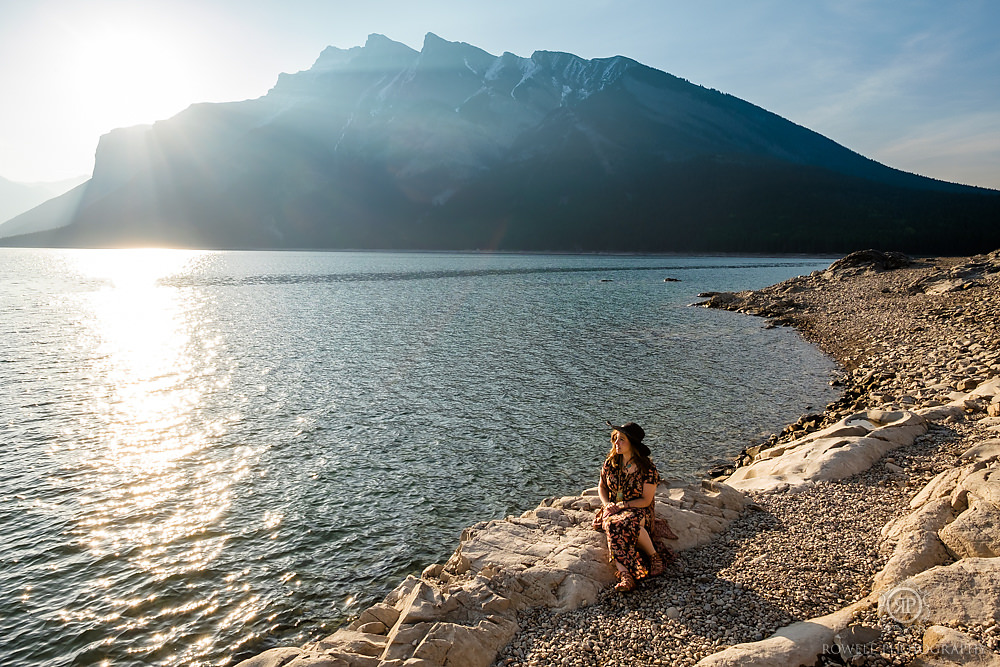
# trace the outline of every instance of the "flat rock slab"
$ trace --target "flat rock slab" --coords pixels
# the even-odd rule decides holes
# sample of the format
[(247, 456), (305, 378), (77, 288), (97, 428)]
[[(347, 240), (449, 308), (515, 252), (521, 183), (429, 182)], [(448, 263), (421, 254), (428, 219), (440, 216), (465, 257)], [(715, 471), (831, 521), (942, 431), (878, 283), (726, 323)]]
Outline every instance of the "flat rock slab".
[(934, 625), (926, 630), (923, 637), (923, 654), (910, 663), (910, 667), (952, 667), (956, 665), (964, 665), (968, 667), (1000, 667), (1000, 658), (987, 648), (964, 633), (944, 626)]
[[(438, 574), (446, 586), (467, 576), (483, 575), (492, 579), (519, 608), (543, 606), (566, 612), (594, 602), (600, 592), (615, 581), (604, 534), (591, 528), (595, 512), (601, 504), (595, 488), (581, 495), (549, 500), (539, 507), (520, 516), (478, 524), (465, 531), (459, 547)], [(678, 552), (706, 543), (738, 517), (748, 503), (747, 497), (724, 484), (704, 482), (700, 485), (674, 486), (662, 483), (658, 488), (654, 507), (658, 518), (667, 521), (679, 538), (667, 543)]]
[(843, 479), (868, 469), (889, 451), (912, 443), (916, 437), (927, 431), (926, 419), (916, 413), (905, 411), (885, 412), (877, 410), (869, 410), (846, 417), (833, 425), (787, 445), (762, 451), (751, 464), (738, 468), (725, 482), (736, 490), (764, 492), (788, 488), (794, 490), (815, 482)]
[(905, 622), (919, 621), (939, 624), (990, 625), (1000, 622), (1000, 558), (966, 558), (949, 565), (937, 566), (903, 581), (893, 589), (882, 594), (879, 601), (879, 613), (896, 617), (906, 613)]
[[(364, 611), (350, 626), (301, 649), (273, 649), (237, 666), (243, 667), (488, 667), (517, 630), (516, 614), (519, 609), (541, 606), (568, 611), (593, 602), (615, 579), (604, 534), (591, 528), (596, 510), (601, 504), (596, 488), (579, 495), (548, 500), (518, 517), (481, 523), (465, 530), (460, 545), (447, 563), (428, 566), (420, 579), (411, 576), (381, 602)], [(667, 520), (680, 539), (670, 543), (678, 551), (706, 543), (738, 517), (748, 504), (747, 496), (725, 485), (707, 481), (699, 485), (660, 483), (654, 508), (659, 519)]]

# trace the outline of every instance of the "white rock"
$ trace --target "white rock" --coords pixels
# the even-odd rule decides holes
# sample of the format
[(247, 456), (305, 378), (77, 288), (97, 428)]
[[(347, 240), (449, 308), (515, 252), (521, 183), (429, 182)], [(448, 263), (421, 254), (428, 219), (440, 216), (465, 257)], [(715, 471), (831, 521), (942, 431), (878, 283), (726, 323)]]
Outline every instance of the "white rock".
[(938, 625), (928, 627), (923, 636), (923, 656), (930, 657), (931, 661), (919, 660), (912, 665), (965, 665), (979, 667), (1000, 667), (1000, 658), (987, 648), (966, 634), (950, 628)]
[(303, 653), (302, 649), (290, 647), (282, 647), (268, 650), (252, 658), (242, 661), (235, 666), (237, 667), (280, 667)]
[[(912, 591), (919, 602), (916, 608), (919, 613), (917, 621), (942, 624), (972, 624), (991, 625), (1000, 621), (1000, 558), (967, 558), (949, 565), (937, 566), (901, 582), (894, 590)], [(880, 598), (880, 612), (885, 611)]]
[(961, 513), (956, 519), (940, 530), (939, 535), (941, 540), (956, 558), (980, 557), (991, 558), (1000, 556), (1000, 510), (990, 502), (979, 501), (973, 503), (972, 507)]
[(949, 561), (949, 552), (936, 534), (927, 530), (908, 532), (899, 539), (893, 554), (884, 567), (874, 578), (872, 586), (873, 591), (880, 592), (890, 589), (908, 578)]
[(926, 531), (936, 532), (955, 518), (948, 498), (939, 498), (922, 506), (917, 510), (888, 523), (881, 531), (883, 537), (890, 540), (899, 539), (902, 535), (913, 532)]
[(867, 599), (832, 614), (787, 626), (769, 637), (758, 642), (739, 644), (704, 658), (696, 664), (701, 667), (763, 667), (813, 665), (824, 651), (834, 644), (835, 636), (852, 622), (854, 610), (870, 603)]
[(413, 658), (426, 661), (435, 665), (471, 667), (489, 667), (496, 657), (497, 652), (512, 639), (517, 630), (516, 621), (498, 616), (490, 616), (473, 627), (451, 623), (437, 623), (427, 633), (413, 652)]
[(991, 503), (996, 506), (1000, 507), (1000, 469), (981, 469), (970, 473), (960, 480), (961, 487), (967, 490), (972, 496)]
[(362, 612), (356, 621), (350, 625), (350, 629), (360, 630), (360, 626), (371, 623), (381, 623), (387, 628), (394, 626), (398, 619), (400, 614), (399, 610), (392, 606), (382, 603), (376, 604)]
[(944, 497), (950, 496), (958, 484), (959, 480), (971, 471), (971, 465), (963, 468), (954, 468), (943, 471), (936, 476), (918, 492), (910, 502), (910, 507), (915, 509), (932, 500)]
[(960, 457), (960, 459), (974, 462), (979, 461), (988, 462), (1000, 457), (1000, 439), (988, 439), (966, 450)]
[(792, 490), (816, 481), (842, 479), (866, 470), (889, 451), (912, 443), (917, 436), (927, 431), (926, 419), (912, 412), (886, 412), (870, 410), (847, 417), (834, 425), (810, 435), (785, 448), (779, 455), (738, 468), (727, 480), (727, 484), (740, 491), (765, 491), (776, 490), (786, 483)]
[(282, 667), (363, 667), (369, 667), (369, 665), (377, 665), (377, 662), (373, 663), (376, 658), (362, 658), (362, 662), (355, 662), (341, 656), (329, 654), (312, 654), (304, 653), (294, 658), (291, 662), (283, 663)]
[(364, 656), (376, 657), (381, 655), (387, 645), (387, 639), (384, 635), (365, 633), (360, 631), (343, 628), (328, 637), (307, 647), (308, 649), (322, 652), (331, 650), (335, 650), (345, 653), (352, 653)]

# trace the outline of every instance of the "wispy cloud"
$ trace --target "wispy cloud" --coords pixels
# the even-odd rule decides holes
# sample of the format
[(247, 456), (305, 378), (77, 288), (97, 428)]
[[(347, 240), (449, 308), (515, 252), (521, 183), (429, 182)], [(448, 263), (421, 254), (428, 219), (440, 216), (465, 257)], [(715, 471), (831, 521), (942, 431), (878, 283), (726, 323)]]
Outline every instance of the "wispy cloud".
[(873, 157), (895, 167), (940, 179), (1000, 189), (1000, 111), (978, 113), (926, 123), (913, 129), (904, 136), (878, 149)]
[[(836, 77), (829, 77), (828, 81), (840, 81), (844, 87), (831, 89), (828, 96), (808, 114), (818, 126), (835, 126), (856, 117), (888, 112), (905, 113), (908, 104), (920, 104), (921, 90), (928, 81), (938, 79), (952, 58), (951, 45), (955, 36), (925, 33), (911, 36), (900, 45), (897, 51), (880, 62), (869, 60), (854, 62)], [(829, 72), (829, 66), (817, 62), (817, 67), (823, 67)]]

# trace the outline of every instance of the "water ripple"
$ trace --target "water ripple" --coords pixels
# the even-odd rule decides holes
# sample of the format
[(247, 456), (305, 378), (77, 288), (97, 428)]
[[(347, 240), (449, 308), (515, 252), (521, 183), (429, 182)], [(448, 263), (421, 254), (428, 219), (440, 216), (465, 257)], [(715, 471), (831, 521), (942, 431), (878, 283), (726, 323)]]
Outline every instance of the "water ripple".
[[(605, 266), (524, 266), (507, 268), (445, 269), (402, 271), (385, 270), (345, 273), (272, 274), (237, 276), (175, 276), (158, 280), (161, 285), (182, 287), (320, 284), (332, 283), (380, 282), (511, 276), (528, 276), (544, 274), (607, 273), (622, 269), (610, 264)], [(791, 268), (815, 265), (815, 260), (805, 261), (761, 262), (757, 263), (685, 264), (627, 265), (628, 272), (680, 272), (700, 270), (719, 270)]]
[[(225, 253), (174, 251), (41, 251), (0, 249), (0, 306), (4, 345), (0, 405), (4, 448), (0, 448), (0, 517), (5, 527), (0, 592), (10, 603), (0, 615), (0, 663), (24, 665), (209, 665), (252, 655), (278, 643), (298, 643), (325, 634), (414, 571), (448, 556), (464, 527), (477, 521), (521, 513), (547, 495), (573, 493), (593, 484), (608, 443), (603, 420), (635, 419), (645, 426), (659, 467), (666, 475), (696, 475), (716, 457), (733, 454), (748, 441), (832, 398), (826, 383), (831, 364), (789, 330), (763, 331), (759, 322), (739, 315), (684, 307), (699, 292), (760, 286), (826, 266), (819, 260), (328, 253)], [(663, 283), (663, 276), (677, 273), (683, 283)]]

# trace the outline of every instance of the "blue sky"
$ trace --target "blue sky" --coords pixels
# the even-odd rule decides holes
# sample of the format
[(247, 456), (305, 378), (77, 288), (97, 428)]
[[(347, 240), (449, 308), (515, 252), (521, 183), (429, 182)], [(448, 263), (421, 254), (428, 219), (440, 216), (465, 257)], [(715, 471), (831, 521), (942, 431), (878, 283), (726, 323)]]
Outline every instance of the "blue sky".
[(165, 119), (194, 102), (247, 99), (265, 94), (280, 73), (307, 69), (325, 46), (361, 46), (369, 33), (380, 33), (419, 50), (427, 31), (452, 41), (464, 41), (498, 55), (506, 50), (526, 57), (536, 50), (562, 50), (587, 58), (623, 55), (705, 86), (733, 94), (819, 132), (852, 149), (894, 167), (942, 179), (1000, 188), (1000, 6), (996, 0), (840, 0), (708, 0), (688, 1), (508, 0), (502, 3), (369, 0), (1, 0), (0, 11), (0, 176), (23, 182), (54, 180), (89, 173), (99, 136), (113, 128)]

